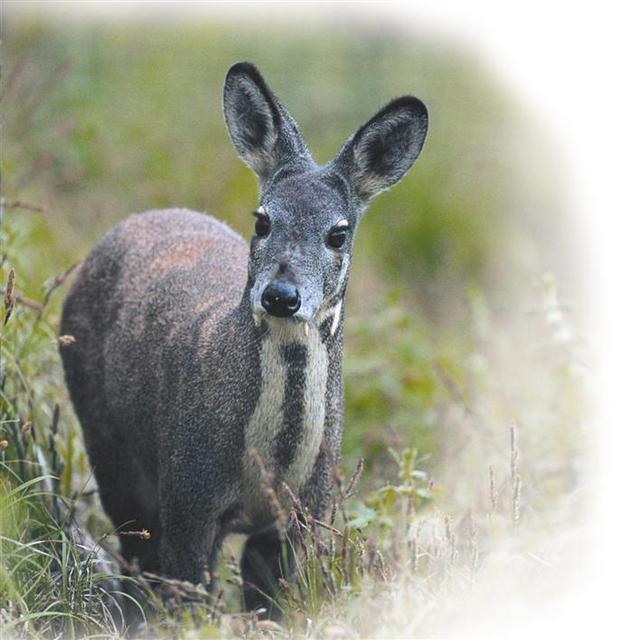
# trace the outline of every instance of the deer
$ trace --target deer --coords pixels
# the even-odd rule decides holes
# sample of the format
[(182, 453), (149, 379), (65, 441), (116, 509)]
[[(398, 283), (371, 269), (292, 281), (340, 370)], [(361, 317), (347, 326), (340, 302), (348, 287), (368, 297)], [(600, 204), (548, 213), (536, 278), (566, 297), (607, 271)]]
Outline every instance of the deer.
[[(285, 513), (289, 513), (293, 495), (317, 520), (325, 516), (334, 488), (333, 470), (340, 458), (344, 408), (342, 367), (344, 304), (356, 231), (372, 198), (398, 182), (419, 158), (428, 130), (428, 111), (422, 101), (410, 95), (392, 100), (350, 136), (329, 163), (316, 165), (295, 121), (253, 64), (240, 61), (227, 71), (223, 92), (223, 111), (227, 130), (241, 160), (257, 175), (260, 188), (251, 243), (212, 216), (183, 209), (152, 210), (125, 218), (102, 237), (82, 263), (64, 302), (59, 333), (76, 338), (60, 350), (69, 394), (79, 421), (102, 505), (118, 532), (122, 558), (147, 572), (198, 584), (215, 574), (217, 556), (227, 534), (240, 533), (247, 536), (240, 563), (245, 608), (276, 620), (280, 614), (276, 603), (280, 579), (292, 577), (290, 536), (283, 536), (292, 521), (282, 523), (264, 489), (265, 472)], [(148, 541), (125, 533), (144, 529), (151, 533)]]

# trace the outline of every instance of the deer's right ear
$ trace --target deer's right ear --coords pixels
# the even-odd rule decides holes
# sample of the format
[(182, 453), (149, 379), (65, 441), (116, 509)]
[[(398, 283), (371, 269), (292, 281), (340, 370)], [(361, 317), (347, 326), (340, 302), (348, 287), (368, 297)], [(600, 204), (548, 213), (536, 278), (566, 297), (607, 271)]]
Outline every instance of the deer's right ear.
[(263, 183), (269, 180), (279, 168), (285, 165), (308, 164), (312, 160), (295, 122), (277, 98), (268, 87), (257, 69), (251, 63), (241, 62), (232, 66), (227, 74), (224, 87), (224, 113), (226, 125), (233, 143), (241, 158), (258, 176)]

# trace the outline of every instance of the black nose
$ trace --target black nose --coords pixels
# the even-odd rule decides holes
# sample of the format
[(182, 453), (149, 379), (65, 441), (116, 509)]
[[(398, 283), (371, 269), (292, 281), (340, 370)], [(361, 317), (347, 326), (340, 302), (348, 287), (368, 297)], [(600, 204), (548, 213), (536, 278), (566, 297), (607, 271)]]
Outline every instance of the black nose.
[(295, 314), (300, 307), (301, 301), (298, 290), (292, 285), (284, 282), (277, 282), (266, 287), (263, 293), (261, 302), (266, 311), (271, 315), (278, 317), (289, 317)]

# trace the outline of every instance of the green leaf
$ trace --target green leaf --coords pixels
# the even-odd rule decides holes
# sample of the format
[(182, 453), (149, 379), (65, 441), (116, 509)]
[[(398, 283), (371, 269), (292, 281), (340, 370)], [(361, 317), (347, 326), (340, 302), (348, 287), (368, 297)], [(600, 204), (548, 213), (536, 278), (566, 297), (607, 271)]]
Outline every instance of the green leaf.
[(377, 515), (377, 511), (371, 508), (367, 507), (362, 507), (359, 512), (357, 516), (351, 519), (347, 524), (347, 526), (357, 529), (362, 529), (369, 525), (375, 520)]

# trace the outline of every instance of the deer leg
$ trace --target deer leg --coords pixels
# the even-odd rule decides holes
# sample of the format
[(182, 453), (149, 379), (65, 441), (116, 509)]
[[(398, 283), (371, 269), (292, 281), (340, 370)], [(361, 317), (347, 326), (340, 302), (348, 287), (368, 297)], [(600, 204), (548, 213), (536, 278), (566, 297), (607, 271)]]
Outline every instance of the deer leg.
[(293, 572), (293, 549), (287, 537), (282, 539), (277, 531), (269, 530), (267, 532), (251, 535), (246, 542), (241, 561), (245, 605), (248, 611), (266, 610), (260, 615), (276, 620), (281, 618), (282, 612), (277, 600), (281, 577), (288, 580)]

